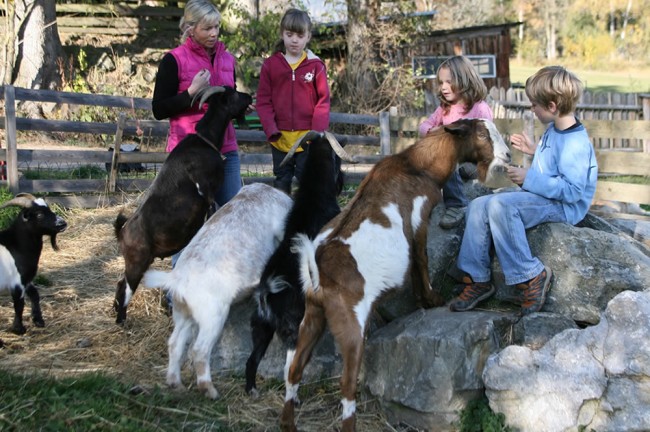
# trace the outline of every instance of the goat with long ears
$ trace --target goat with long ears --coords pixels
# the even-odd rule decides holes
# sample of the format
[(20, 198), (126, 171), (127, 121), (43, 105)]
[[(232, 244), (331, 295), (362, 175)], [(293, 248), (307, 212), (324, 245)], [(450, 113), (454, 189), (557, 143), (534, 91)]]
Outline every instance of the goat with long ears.
[(457, 121), (428, 135), (400, 153), (385, 158), (378, 162), (364, 179), (349, 204), (311, 240), (305, 235), (297, 235), (294, 246), (300, 255), (301, 278), (306, 298), (305, 314), (300, 326), (295, 353), (287, 374), (285, 402), (280, 421), (283, 431), (296, 431), (294, 411), (303, 370), (327, 324), (338, 345), (343, 358), (343, 370), (341, 380), (343, 415), (342, 432), (355, 431), (357, 377), (361, 366), (367, 319), (377, 298), (388, 290), (401, 287), (409, 277), (416, 297), (424, 307), (441, 306), (444, 301), (439, 291), (430, 285), (426, 247), (428, 222), (432, 208), (441, 201), (441, 188), (459, 162), (477, 162), (479, 180), (486, 181), (494, 169), (510, 162), (510, 151), (492, 122), (475, 119)]

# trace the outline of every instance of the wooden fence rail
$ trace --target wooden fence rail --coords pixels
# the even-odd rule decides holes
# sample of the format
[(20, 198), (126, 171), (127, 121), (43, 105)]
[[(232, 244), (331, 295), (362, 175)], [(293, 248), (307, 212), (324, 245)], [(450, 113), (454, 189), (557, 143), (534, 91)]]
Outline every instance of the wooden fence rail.
[[(151, 99), (25, 89), (5, 86), (0, 88), (0, 93), (4, 98), (5, 115), (0, 124), (5, 130), (6, 146), (0, 145), (0, 161), (6, 161), (7, 181), (0, 181), (0, 186), (7, 186), (13, 192), (97, 193), (106, 195), (116, 191), (130, 192), (146, 190), (152, 180), (119, 178), (118, 173), (119, 164), (133, 163), (160, 164), (167, 158), (167, 152), (120, 152), (122, 135), (135, 136), (138, 130), (143, 131), (145, 136), (166, 137), (169, 122), (127, 117), (135, 114), (135, 109), (143, 109), (151, 113)], [(366, 135), (354, 135), (336, 134), (337, 138), (349, 145), (361, 145), (377, 147), (376, 155), (358, 157), (363, 164), (373, 164), (384, 156), (400, 151), (416, 141), (418, 126), (425, 117), (403, 117), (393, 111), (370, 115), (331, 113), (331, 124), (363, 125), (377, 132)], [(16, 132), (18, 131), (34, 131), (103, 134), (114, 136), (113, 151), (38, 150), (18, 149)], [(62, 104), (103, 106), (123, 109), (115, 122), (83, 122), (56, 120), (30, 119), (16, 116), (16, 101), (48, 102)], [(25, 164), (105, 164), (110, 167), (108, 180), (29, 180), (19, 177), (18, 165)], [(650, 150), (641, 146), (616, 149), (599, 149), (596, 145), (601, 173), (650, 176)], [(650, 143), (650, 121), (634, 120), (604, 120), (582, 119), (593, 139), (636, 139), (640, 142)], [(596, 198), (636, 203), (650, 204), (650, 186), (620, 183), (600, 179)], [(511, 134), (525, 131), (537, 141), (545, 127), (535, 120), (528, 110), (519, 118), (501, 118), (494, 121), (506, 140)], [(249, 165), (271, 165), (271, 154), (241, 153), (242, 169)], [(242, 142), (262, 143), (266, 140), (262, 131), (237, 129), (237, 140)], [(522, 155), (513, 150), (513, 160), (521, 164)]]

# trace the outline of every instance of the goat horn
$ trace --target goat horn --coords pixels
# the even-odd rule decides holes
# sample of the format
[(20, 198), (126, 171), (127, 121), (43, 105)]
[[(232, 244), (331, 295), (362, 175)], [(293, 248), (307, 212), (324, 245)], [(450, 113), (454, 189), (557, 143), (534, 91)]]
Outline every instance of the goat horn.
[(313, 131), (309, 131), (296, 140), (292, 147), (290, 148), (285, 157), (279, 166), (284, 166), (287, 162), (295, 153), (298, 147), (307, 141), (315, 138), (320, 133)]
[(334, 151), (341, 159), (354, 164), (359, 163), (356, 159), (348, 154), (340, 144), (336, 138), (332, 133), (326, 131), (325, 136), (330, 144), (330, 145)]
[(0, 208), (11, 206), (18, 206), (27, 208), (32, 206), (33, 202), (36, 198), (32, 195), (27, 193), (18, 193), (16, 197), (4, 203)]
[(202, 89), (193, 97), (192, 102), (192, 106), (194, 103), (200, 97), (199, 106), (202, 106), (208, 98), (214, 94), (224, 92), (225, 88), (222, 86), (212, 86), (210, 87), (206, 87)]

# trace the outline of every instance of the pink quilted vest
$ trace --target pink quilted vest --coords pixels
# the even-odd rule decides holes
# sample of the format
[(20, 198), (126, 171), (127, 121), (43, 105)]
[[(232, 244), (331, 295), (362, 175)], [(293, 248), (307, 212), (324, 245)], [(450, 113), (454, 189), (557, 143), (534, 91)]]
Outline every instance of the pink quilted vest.
[[(203, 47), (188, 38), (185, 43), (170, 51), (176, 60), (178, 67), (179, 86), (178, 93), (188, 90), (193, 78), (200, 70), (205, 69), (209, 70), (211, 75), (210, 86), (218, 85), (234, 87), (235, 83), (235, 58), (228, 52), (222, 42), (217, 42), (215, 47), (216, 51), (213, 62)], [(196, 105), (183, 113), (170, 119), (170, 131), (166, 149), (169, 153), (187, 134), (195, 133), (195, 126), (207, 110), (207, 103), (199, 109)], [(234, 128), (231, 123), (226, 130), (221, 154), (238, 150)]]

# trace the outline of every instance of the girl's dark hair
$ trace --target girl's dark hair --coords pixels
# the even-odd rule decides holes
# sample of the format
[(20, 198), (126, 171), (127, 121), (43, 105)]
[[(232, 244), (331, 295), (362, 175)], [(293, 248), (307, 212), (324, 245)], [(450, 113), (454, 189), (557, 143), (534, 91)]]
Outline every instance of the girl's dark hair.
[(284, 43), (282, 38), (282, 34), (284, 31), (288, 31), (301, 34), (311, 33), (312, 29), (312, 22), (307, 12), (295, 8), (291, 8), (286, 11), (280, 22), (280, 40), (276, 43), (274, 51), (279, 51), (284, 52), (285, 48)]

